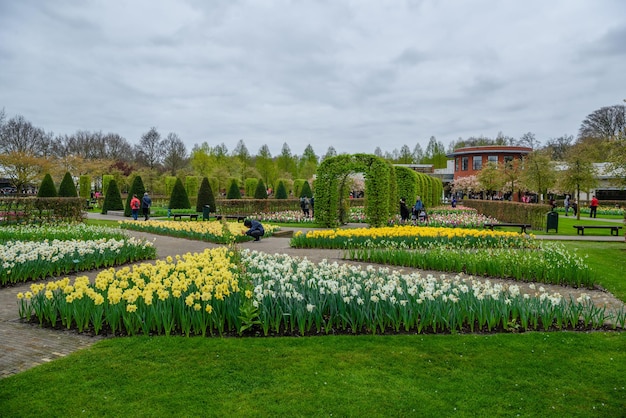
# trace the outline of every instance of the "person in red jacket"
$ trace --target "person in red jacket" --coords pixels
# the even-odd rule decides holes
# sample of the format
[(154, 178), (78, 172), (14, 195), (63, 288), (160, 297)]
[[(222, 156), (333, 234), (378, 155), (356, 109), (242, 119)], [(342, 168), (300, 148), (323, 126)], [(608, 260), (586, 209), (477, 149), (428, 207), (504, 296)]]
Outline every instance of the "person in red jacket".
[(595, 195), (594, 195), (591, 200), (590, 207), (590, 218), (596, 218), (597, 213), (597, 209), (599, 205), (599, 202)]
[(136, 220), (138, 219), (138, 215), (141, 204), (140, 200), (138, 199), (136, 195), (133, 195), (133, 197), (130, 202), (130, 206), (132, 213), (133, 219)]

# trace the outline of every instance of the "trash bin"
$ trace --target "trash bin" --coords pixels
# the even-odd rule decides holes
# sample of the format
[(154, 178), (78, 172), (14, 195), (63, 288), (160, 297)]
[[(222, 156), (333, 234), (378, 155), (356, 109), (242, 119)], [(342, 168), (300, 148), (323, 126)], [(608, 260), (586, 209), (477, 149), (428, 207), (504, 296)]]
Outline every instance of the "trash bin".
[(210, 214), (210, 205), (204, 205), (203, 210), (203, 220), (209, 220)]
[(546, 228), (546, 232), (549, 232), (549, 230), (554, 229), (555, 232), (558, 233), (558, 213), (554, 211), (552, 211), (547, 213)]

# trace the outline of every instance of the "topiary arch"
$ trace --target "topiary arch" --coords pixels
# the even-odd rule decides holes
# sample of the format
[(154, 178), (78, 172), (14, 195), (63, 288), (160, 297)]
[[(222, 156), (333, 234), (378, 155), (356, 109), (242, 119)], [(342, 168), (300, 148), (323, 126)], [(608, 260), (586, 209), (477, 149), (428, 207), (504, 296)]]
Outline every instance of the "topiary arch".
[(378, 156), (367, 154), (354, 154), (352, 155), (340, 155), (325, 159), (318, 168), (315, 186), (315, 221), (325, 226), (334, 227), (347, 222), (349, 206), (349, 191), (346, 183), (350, 174), (362, 172), (365, 177), (365, 209), (367, 222), (372, 226), (385, 226), (389, 219), (391, 200), (395, 201), (396, 185), (391, 164)]

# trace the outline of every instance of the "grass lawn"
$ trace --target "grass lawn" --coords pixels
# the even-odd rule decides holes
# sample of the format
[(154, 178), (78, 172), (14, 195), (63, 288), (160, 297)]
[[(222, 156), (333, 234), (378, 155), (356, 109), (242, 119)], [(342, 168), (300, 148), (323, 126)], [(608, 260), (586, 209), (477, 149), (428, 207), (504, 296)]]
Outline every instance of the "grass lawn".
[(626, 243), (622, 242), (601, 242), (579, 241), (564, 241), (560, 242), (570, 251), (576, 251), (576, 253), (585, 258), (586, 263), (597, 273), (595, 281), (622, 301), (626, 302)]
[(333, 336), (304, 338), (220, 338), (142, 337), (110, 339), (66, 357), (0, 381), (0, 401), (3, 416), (361, 416), (586, 416), (622, 416), (626, 407), (626, 333), (571, 333), (567, 332), (484, 335)]

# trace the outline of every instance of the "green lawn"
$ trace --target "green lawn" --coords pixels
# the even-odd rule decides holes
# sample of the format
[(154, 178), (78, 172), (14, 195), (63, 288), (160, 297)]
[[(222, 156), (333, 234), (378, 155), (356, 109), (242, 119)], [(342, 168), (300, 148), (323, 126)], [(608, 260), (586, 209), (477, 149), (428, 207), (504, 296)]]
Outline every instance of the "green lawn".
[(595, 282), (612, 293), (618, 298), (626, 302), (626, 243), (622, 242), (601, 242), (579, 241), (563, 241), (562, 243), (568, 250), (573, 251), (585, 258), (586, 263), (596, 272), (596, 277)]
[(110, 339), (66, 357), (0, 381), (1, 416), (221, 416), (555, 416), (622, 416), (626, 407), (626, 333), (574, 333), (564, 332), (487, 335), (443, 335), (333, 336), (302, 338), (219, 338), (143, 337)]

